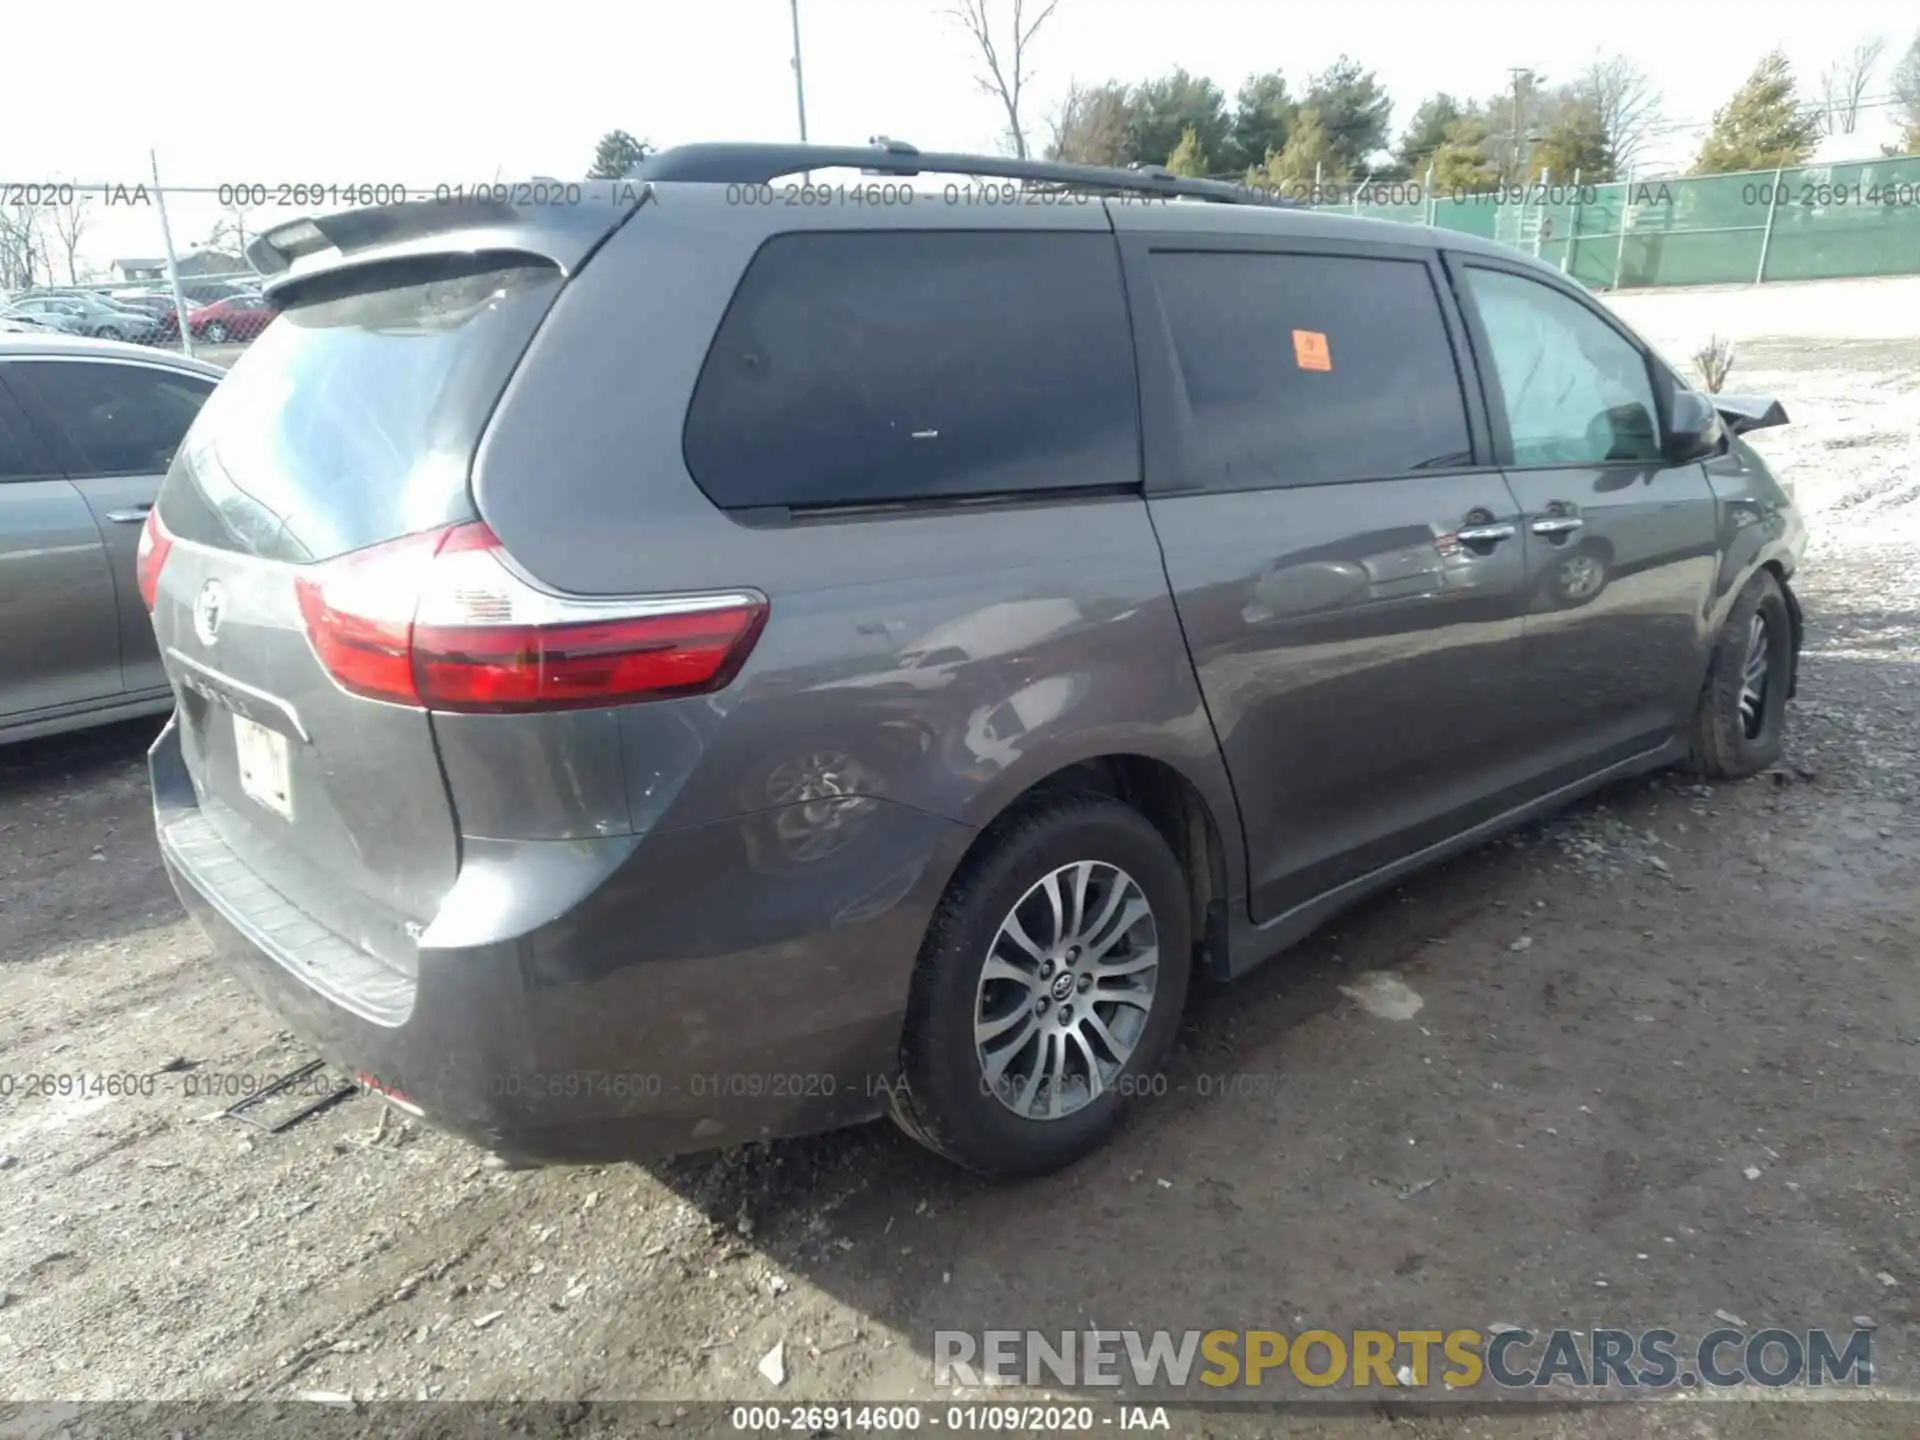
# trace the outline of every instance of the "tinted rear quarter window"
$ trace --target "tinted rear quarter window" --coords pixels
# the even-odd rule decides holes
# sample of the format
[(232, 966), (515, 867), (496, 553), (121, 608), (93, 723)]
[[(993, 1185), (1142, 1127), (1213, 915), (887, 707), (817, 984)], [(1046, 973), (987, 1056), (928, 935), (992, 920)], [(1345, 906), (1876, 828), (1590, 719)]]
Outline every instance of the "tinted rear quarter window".
[(215, 386), (212, 380), (152, 366), (97, 361), (22, 361), (9, 365), (6, 377), (45, 427), (51, 428), (68, 452), (68, 470), (74, 477), (162, 473), (167, 469), (188, 430)]
[(1209, 489), (1233, 490), (1393, 477), (1473, 463), (1461, 381), (1428, 268), (1418, 261), (1303, 254), (1161, 251), (1153, 256), (1153, 279), (1172, 335), (1193, 423), (1185, 445), (1189, 479)]
[(472, 458), (487, 418), (561, 283), (558, 272), (546, 265), (506, 265), (484, 259), (360, 277), (357, 290), (290, 303), (236, 363), (190, 434), (160, 496), (161, 517), (176, 534), (201, 543), (298, 563), (318, 560), (472, 516), (468, 479)]
[(846, 506), (1133, 484), (1139, 477), (1137, 399), (1130, 330), (1112, 237), (1081, 233), (900, 232), (787, 234), (769, 240), (750, 265), (713, 341), (692, 400), (684, 438), (688, 469), (711, 500), (725, 508)]

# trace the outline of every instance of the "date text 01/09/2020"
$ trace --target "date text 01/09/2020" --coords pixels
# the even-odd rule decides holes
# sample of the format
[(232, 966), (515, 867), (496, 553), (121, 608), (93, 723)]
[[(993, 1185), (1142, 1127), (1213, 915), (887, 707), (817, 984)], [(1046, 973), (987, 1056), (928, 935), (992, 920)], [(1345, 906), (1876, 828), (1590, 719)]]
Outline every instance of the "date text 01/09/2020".
[(1082, 1404), (980, 1402), (929, 1406), (914, 1404), (856, 1404), (734, 1405), (728, 1413), (729, 1428), (739, 1433), (776, 1432), (816, 1434), (839, 1433), (895, 1434), (928, 1431), (1002, 1433), (1088, 1433), (1099, 1428), (1164, 1431), (1172, 1429), (1165, 1406), (1131, 1404), (1109, 1408)]

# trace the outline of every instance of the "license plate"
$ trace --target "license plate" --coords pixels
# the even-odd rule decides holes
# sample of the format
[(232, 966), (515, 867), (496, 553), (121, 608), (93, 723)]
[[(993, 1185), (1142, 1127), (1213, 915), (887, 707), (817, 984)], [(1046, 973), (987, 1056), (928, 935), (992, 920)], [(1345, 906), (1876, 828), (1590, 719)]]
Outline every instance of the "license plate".
[(283, 735), (237, 714), (233, 717), (237, 763), (241, 788), (247, 796), (289, 820), (293, 818), (288, 742)]

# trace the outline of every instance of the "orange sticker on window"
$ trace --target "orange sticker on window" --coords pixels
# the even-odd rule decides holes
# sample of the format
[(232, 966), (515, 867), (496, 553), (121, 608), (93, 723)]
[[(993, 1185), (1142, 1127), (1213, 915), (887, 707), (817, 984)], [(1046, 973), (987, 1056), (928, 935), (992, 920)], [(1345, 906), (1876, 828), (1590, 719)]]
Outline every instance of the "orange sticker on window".
[(1292, 334), (1297, 366), (1303, 370), (1330, 371), (1332, 366), (1327, 337), (1324, 333), (1295, 329)]

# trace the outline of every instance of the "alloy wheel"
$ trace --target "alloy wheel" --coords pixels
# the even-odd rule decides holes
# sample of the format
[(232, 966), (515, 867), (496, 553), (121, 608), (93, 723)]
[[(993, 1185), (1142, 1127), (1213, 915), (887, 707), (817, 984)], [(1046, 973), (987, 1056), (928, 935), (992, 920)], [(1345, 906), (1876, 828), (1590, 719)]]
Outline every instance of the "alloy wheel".
[(1058, 1120), (1084, 1108), (1115, 1083), (1140, 1041), (1154, 1002), (1159, 963), (1158, 925), (1141, 885), (1119, 867), (1100, 861), (1080, 861), (1057, 868), (1030, 888), (1008, 912), (989, 947), (976, 994), (975, 1045), (983, 1083), (1006, 1107), (1026, 1120)]
[(1601, 588), (1604, 573), (1599, 561), (1589, 555), (1580, 555), (1570, 558), (1563, 567), (1561, 583), (1563, 591), (1569, 599), (1580, 600), (1589, 598)]
[(1756, 611), (1750, 623), (1738, 706), (1744, 734), (1748, 740), (1756, 739), (1764, 728), (1766, 699), (1770, 664), (1770, 632), (1764, 615)]

